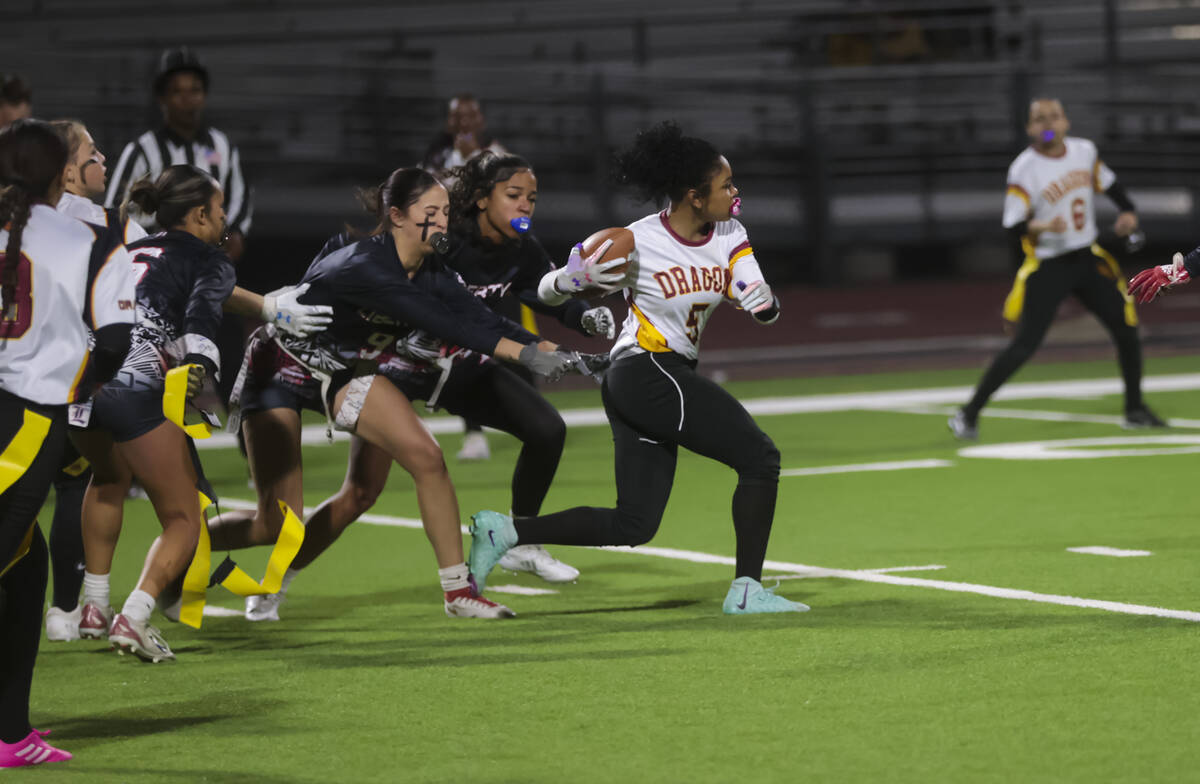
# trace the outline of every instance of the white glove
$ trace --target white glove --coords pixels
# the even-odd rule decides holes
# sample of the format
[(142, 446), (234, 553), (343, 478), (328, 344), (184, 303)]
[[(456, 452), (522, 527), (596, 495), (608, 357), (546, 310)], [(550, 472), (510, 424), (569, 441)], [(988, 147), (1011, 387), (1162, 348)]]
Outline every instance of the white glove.
[(623, 287), (627, 272), (609, 271), (632, 260), (620, 257), (601, 262), (601, 258), (612, 245), (612, 240), (606, 240), (591, 254), (585, 258), (582, 254), (582, 244), (578, 243), (573, 247), (566, 265), (558, 271), (555, 280), (555, 289), (562, 293), (575, 293), (586, 290), (599, 289), (605, 293), (611, 292)]
[(611, 310), (605, 306), (601, 306), (584, 311), (581, 317), (581, 325), (588, 334), (593, 336), (603, 334), (606, 338), (611, 339), (615, 336), (615, 321)]
[(755, 281), (748, 284), (738, 280), (735, 284), (735, 296), (742, 309), (752, 313), (756, 313), (768, 309), (774, 302), (774, 297), (769, 286), (763, 281)]
[(309, 283), (294, 287), (285, 287), (264, 295), (261, 316), (267, 323), (271, 323), (286, 333), (299, 337), (305, 337), (324, 330), (332, 321), (332, 308), (328, 306), (312, 306), (300, 304), (297, 299), (309, 289)]

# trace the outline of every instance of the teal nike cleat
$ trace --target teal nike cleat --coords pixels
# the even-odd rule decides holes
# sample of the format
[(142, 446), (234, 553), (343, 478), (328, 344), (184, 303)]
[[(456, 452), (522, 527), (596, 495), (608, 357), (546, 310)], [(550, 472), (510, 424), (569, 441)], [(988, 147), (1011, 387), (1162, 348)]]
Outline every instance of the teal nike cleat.
[(748, 577), (741, 577), (734, 580), (724, 601), (723, 610), (726, 614), (734, 615), (759, 613), (804, 612), (810, 609), (807, 605), (789, 600), (775, 594), (773, 588), (765, 588), (760, 582)]
[(517, 544), (518, 537), (511, 517), (497, 512), (485, 510), (472, 515), (473, 524), (470, 529), (472, 540), (468, 561), (470, 572), (480, 592), (484, 590), (487, 578), (492, 570), (507, 551)]

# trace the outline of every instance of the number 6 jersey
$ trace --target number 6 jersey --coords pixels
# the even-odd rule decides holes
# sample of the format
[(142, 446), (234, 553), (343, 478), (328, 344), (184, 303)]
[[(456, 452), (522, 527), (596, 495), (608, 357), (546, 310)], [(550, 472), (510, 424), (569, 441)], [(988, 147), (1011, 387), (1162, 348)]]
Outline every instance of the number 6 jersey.
[[(83, 383), (89, 360), (89, 329), (99, 329), (110, 324), (131, 323), (135, 321), (134, 282), (131, 263), (119, 235), (62, 214), (45, 204), (34, 205), (22, 234), (21, 255), (16, 267), (16, 283), (13, 302), (4, 302), (0, 318), (0, 388), (29, 401), (46, 405), (62, 405), (80, 400), (86, 395)], [(0, 229), (0, 259), (4, 259), (9, 231)]]
[(697, 359), (700, 336), (715, 307), (724, 299), (733, 301), (731, 286), (735, 280), (745, 283), (763, 280), (744, 228), (736, 218), (715, 223), (705, 238), (698, 241), (685, 240), (673, 231), (665, 211), (638, 220), (627, 227), (633, 232), (638, 255), (635, 281), (625, 290), (629, 313), (611, 353), (613, 361), (629, 353), (673, 351), (688, 359)]
[[(1058, 157), (1048, 156), (1029, 146), (1010, 164), (1003, 216), (1003, 227), (1011, 228), (1026, 220), (1050, 221), (1061, 216), (1067, 225), (1066, 231), (1060, 233), (1048, 231), (1041, 233), (1033, 250), (1038, 259), (1053, 258), (1091, 245), (1098, 235), (1094, 212), (1094, 193), (1106, 191), (1116, 180), (1115, 174), (1100, 160), (1096, 146), (1089, 140), (1077, 137), (1065, 137), (1065, 153)], [(1031, 250), (1026, 238), (1026, 256)]]

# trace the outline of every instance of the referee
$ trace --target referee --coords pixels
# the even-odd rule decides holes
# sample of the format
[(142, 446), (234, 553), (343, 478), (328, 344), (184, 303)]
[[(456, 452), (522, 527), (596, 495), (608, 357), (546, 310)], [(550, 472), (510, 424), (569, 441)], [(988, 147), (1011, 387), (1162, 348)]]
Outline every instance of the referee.
[[(204, 124), (203, 117), (210, 80), (208, 70), (189, 47), (166, 49), (161, 55), (153, 89), (165, 123), (159, 129), (146, 131), (125, 146), (110, 177), (104, 203), (105, 208), (119, 207), (125, 200), (131, 184), (146, 176), (153, 182), (169, 166), (189, 163), (211, 174), (224, 191), (228, 231), (223, 247), (236, 266), (243, 254), (245, 238), (252, 222), (252, 193), (243, 176), (238, 149), (221, 130)], [(221, 370), (221, 391), (225, 400), (237, 374), (244, 337), (241, 319), (227, 313), (218, 340), (224, 365)], [(147, 231), (158, 231), (151, 216), (136, 215)]]

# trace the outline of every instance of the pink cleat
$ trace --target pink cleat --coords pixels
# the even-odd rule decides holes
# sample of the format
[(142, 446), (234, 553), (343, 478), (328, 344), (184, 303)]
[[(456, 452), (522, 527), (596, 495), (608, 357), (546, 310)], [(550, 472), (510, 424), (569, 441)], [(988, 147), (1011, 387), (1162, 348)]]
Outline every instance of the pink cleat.
[(43, 740), (42, 733), (34, 729), (29, 735), (22, 740), (11, 744), (0, 742), (0, 768), (9, 768), (29, 766), (45, 763), (66, 761), (72, 759), (73, 754), (51, 746)]
[(93, 603), (84, 603), (82, 607), (78, 628), (79, 636), (85, 639), (97, 639), (106, 638), (112, 621), (114, 612), (111, 607), (103, 608)]

